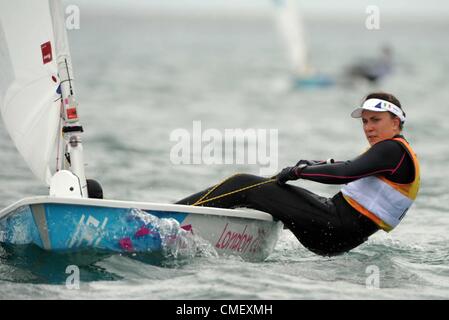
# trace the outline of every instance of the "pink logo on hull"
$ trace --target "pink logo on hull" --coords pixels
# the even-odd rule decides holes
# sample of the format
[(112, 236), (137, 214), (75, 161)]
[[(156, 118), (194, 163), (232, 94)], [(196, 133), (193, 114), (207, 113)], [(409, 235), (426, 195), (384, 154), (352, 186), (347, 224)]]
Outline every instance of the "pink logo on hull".
[(245, 225), (243, 231), (239, 232), (228, 229), (228, 222), (224, 228), (220, 237), (218, 241), (216, 242), (215, 247), (222, 250), (229, 250), (243, 253), (248, 252), (254, 254), (260, 251), (266, 237), (266, 233), (264, 229), (258, 228), (257, 233), (257, 237), (247, 232), (247, 225)]
[(182, 229), (186, 231), (191, 231), (189, 232), (193, 233), (193, 229), (191, 224), (187, 225), (181, 226)]
[(135, 235), (136, 238), (141, 237), (155, 233), (156, 232), (151, 231), (151, 230), (144, 226), (143, 226), (135, 233), (134, 237)]
[(119, 242), (120, 247), (124, 250), (129, 251), (133, 251), (134, 249), (132, 241), (129, 237), (125, 237), (127, 238), (120, 239)]

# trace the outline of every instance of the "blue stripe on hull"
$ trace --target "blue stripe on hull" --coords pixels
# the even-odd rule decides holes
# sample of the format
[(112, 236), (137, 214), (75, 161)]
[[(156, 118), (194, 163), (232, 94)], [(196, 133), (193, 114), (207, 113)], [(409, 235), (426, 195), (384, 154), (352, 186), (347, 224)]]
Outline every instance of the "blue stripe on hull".
[[(158, 227), (159, 218), (171, 218), (180, 223), (186, 218), (187, 213), (150, 211), (146, 212), (129, 208), (112, 208), (93, 206), (54, 204), (40, 204), (43, 211), (35, 205), (23, 207), (1, 221), (1, 230), (5, 230), (1, 241), (8, 243), (17, 244), (34, 243), (43, 248), (58, 251), (65, 251), (74, 252), (90, 248), (120, 252), (139, 252), (158, 251), (162, 249), (161, 237)], [(46, 213), (44, 218), (39, 216), (38, 211)]]
[(27, 244), (34, 243), (40, 247), (44, 247), (43, 246), (36, 224), (35, 224), (32, 212), (29, 206), (25, 206), (18, 209), (11, 215), (5, 218), (0, 221), (0, 241), (2, 242), (14, 244)]

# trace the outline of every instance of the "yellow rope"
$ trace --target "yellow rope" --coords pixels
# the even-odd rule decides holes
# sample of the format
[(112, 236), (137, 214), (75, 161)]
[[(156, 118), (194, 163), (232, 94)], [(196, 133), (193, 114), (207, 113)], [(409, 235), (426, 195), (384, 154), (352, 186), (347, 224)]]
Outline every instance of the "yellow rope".
[(194, 206), (196, 205), (204, 199), (215, 190), (224, 183), (235, 176), (239, 174), (237, 173), (225, 179), (213, 187), (204, 195), (193, 204), (191, 205)]
[(192, 205), (195, 206), (203, 204), (209, 202), (213, 200), (219, 199), (229, 195), (233, 194), (259, 186), (265, 184), (276, 181), (276, 179), (271, 179), (261, 182), (245, 187), (235, 190), (231, 191), (227, 193), (223, 194), (207, 199), (203, 200), (205, 198), (220, 186), (224, 183), (231, 178), (235, 176), (235, 174), (216, 185), (203, 196)]

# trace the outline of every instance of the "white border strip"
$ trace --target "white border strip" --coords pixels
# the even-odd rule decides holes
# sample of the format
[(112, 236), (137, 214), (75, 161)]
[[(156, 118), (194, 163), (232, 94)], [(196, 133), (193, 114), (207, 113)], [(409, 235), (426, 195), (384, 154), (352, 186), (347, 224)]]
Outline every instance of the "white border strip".
[(113, 200), (96, 199), (86, 198), (64, 198), (44, 196), (34, 197), (24, 198), (0, 211), (0, 219), (22, 206), (36, 204), (43, 204), (47, 203), (58, 204), (83, 205), (116, 208), (135, 208), (145, 210), (150, 210), (174, 212), (221, 216), (241, 218), (269, 221), (274, 221), (272, 216), (267, 213), (250, 209), (239, 210), (241, 209), (227, 209), (207, 207), (200, 207), (184, 205), (140, 202)]

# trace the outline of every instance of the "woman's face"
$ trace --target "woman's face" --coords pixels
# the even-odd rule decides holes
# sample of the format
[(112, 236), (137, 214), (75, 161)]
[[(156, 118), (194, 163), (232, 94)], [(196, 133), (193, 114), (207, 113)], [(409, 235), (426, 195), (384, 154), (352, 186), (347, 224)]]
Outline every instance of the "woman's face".
[(362, 117), (363, 127), (366, 137), (368, 141), (371, 146), (381, 141), (386, 139), (390, 139), (396, 135), (400, 133), (400, 119), (396, 117), (392, 117), (389, 112), (379, 112), (367, 110), (362, 111)]

